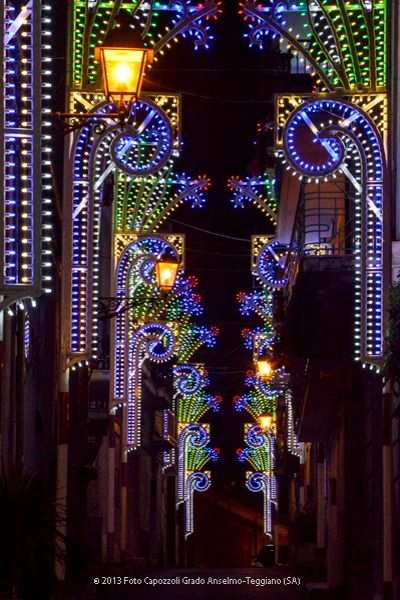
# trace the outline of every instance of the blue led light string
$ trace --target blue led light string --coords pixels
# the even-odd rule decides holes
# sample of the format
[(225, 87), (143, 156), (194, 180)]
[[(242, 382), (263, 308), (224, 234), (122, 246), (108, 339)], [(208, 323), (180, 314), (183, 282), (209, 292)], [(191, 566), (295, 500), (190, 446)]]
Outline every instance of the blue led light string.
[(208, 22), (217, 17), (220, 12), (220, 3), (213, 0), (207, 0), (202, 4), (188, 0), (184, 0), (177, 2), (149, 2), (145, 0), (138, 0), (127, 3), (116, 3), (112, 5), (106, 2), (87, 3), (80, 0), (74, 0), (74, 18), (71, 24), (71, 36), (73, 41), (71, 62), (73, 67), (71, 83), (75, 89), (84, 89), (89, 84), (93, 84), (96, 80), (98, 64), (94, 56), (94, 48), (102, 44), (112, 27), (120, 9), (131, 15), (132, 21), (137, 23), (137, 28), (147, 47), (153, 47), (155, 52), (161, 56), (180, 36), (192, 38), (196, 50), (200, 47), (208, 48), (209, 42), (213, 39)]
[(268, 170), (262, 176), (254, 177), (248, 177), (243, 180), (237, 177), (231, 177), (228, 181), (228, 186), (233, 193), (231, 201), (235, 208), (244, 208), (246, 203), (252, 203), (267, 216), (274, 226), (277, 224), (278, 201), (275, 194), (274, 185), (275, 183), (273, 171)]
[(3, 6), (2, 65), (3, 72), (1, 141), (2, 147), (3, 200), (1, 204), (2, 236), (2, 250), (0, 262), (0, 279), (4, 298), (0, 304), (1, 308), (26, 297), (32, 297), (51, 291), (51, 275), (49, 269), (53, 265), (48, 257), (49, 251), (47, 244), (51, 241), (51, 211), (48, 205), (52, 203), (48, 154), (50, 150), (50, 136), (45, 129), (50, 125), (46, 115), (51, 111), (48, 106), (51, 71), (50, 67), (49, 44), (50, 5), (30, 2), (20, 8), (10, 1), (5, 1)]
[[(119, 302), (130, 295), (129, 282), (130, 271), (134, 268), (134, 265), (143, 264), (143, 260), (147, 262), (151, 258), (154, 264), (157, 257), (168, 250), (176, 257), (176, 249), (162, 237), (151, 236), (137, 239), (126, 246), (119, 260), (116, 270), (116, 297)], [(119, 405), (125, 397), (124, 383), (125, 379), (126, 343), (130, 315), (128, 311), (117, 314), (115, 320), (113, 340), (114, 340), (114, 382), (113, 386), (114, 392), (114, 404)], [(156, 288), (156, 284), (153, 272), (151, 281), (146, 282), (151, 284), (154, 292)], [(143, 272), (139, 269), (137, 284), (143, 281)]]
[[(344, 101), (323, 99), (306, 101), (291, 114), (283, 133), (285, 156), (296, 172), (313, 179), (329, 176), (339, 170), (345, 173), (356, 191), (361, 197), (361, 215), (358, 210), (355, 235), (355, 262), (357, 293), (359, 288), (361, 295), (360, 314), (356, 314), (356, 341), (360, 338), (360, 346), (356, 345), (356, 358), (379, 368), (381, 362), (383, 349), (383, 203), (386, 166), (382, 138), (374, 123), (361, 108)], [(349, 148), (358, 152), (361, 171), (355, 176), (350, 173), (348, 168)], [(319, 146), (318, 157), (316, 162), (306, 157), (307, 143)]]
[[(195, 490), (203, 491), (210, 486), (210, 473), (203, 471), (203, 467), (210, 461), (218, 460), (220, 450), (207, 447), (209, 440), (209, 425), (197, 422), (210, 407), (214, 411), (218, 411), (221, 399), (206, 394), (205, 389), (209, 382), (203, 364), (184, 364), (180, 363), (174, 367), (174, 382), (176, 410), (178, 429), (177, 465), (178, 479), (178, 503), (185, 503), (186, 537), (194, 531), (193, 516), (193, 495)], [(204, 485), (194, 485), (195, 483), (202, 481)]]
[(124, 424), (126, 428), (125, 448), (128, 452), (139, 447), (141, 442), (141, 362), (148, 357), (151, 361), (160, 363), (168, 361), (173, 356), (175, 348), (175, 335), (167, 325), (160, 323), (146, 323), (138, 328), (131, 339), (129, 345), (129, 355), (128, 359), (129, 369), (128, 381), (125, 380), (125, 391), (124, 396), (126, 400), (124, 403)]

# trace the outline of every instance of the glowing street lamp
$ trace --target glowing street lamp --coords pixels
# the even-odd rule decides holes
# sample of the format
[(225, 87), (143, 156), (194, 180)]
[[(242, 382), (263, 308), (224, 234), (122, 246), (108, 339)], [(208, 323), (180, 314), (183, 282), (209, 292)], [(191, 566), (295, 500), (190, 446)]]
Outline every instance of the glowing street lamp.
[(104, 93), (108, 101), (116, 107), (116, 112), (98, 113), (91, 112), (85, 113), (67, 113), (55, 112), (56, 118), (62, 122), (72, 120), (72, 125), (64, 125), (65, 132), (69, 133), (83, 126), (87, 120), (95, 117), (101, 120), (114, 118), (123, 126), (128, 116), (131, 105), (139, 98), (146, 66), (153, 62), (154, 50), (143, 47), (143, 42), (138, 30), (133, 29), (132, 20), (130, 16), (121, 11), (115, 28), (109, 33), (104, 41), (104, 45), (95, 48), (95, 57), (101, 64)]
[(273, 417), (272, 415), (268, 413), (264, 413), (258, 417), (258, 419), (260, 426), (263, 431), (271, 430), (273, 425)]
[[(115, 105), (118, 111), (126, 112), (128, 106), (137, 100), (140, 95), (144, 74), (147, 64), (151, 64), (153, 57), (153, 50), (142, 47), (135, 43), (133, 47), (122, 47), (100, 46), (95, 49), (95, 55), (97, 60), (101, 61), (105, 97), (106, 95), (108, 101)], [(130, 40), (131, 45), (133, 40)]]
[(166, 258), (161, 258), (157, 260), (155, 266), (156, 272), (157, 286), (159, 290), (166, 293), (171, 291), (174, 287), (178, 271), (180, 264), (176, 258), (172, 257)]
[(270, 378), (272, 376), (273, 370), (271, 363), (268, 360), (264, 359), (258, 359), (256, 362), (256, 368), (259, 376), (262, 380), (266, 380)]
[(95, 48), (95, 57), (101, 64), (105, 96), (109, 102), (113, 103), (119, 112), (127, 112), (127, 108), (139, 98), (145, 70), (147, 65), (152, 63), (154, 54), (153, 50), (144, 47), (142, 39), (135, 22), (129, 14), (124, 11), (120, 11), (116, 25), (108, 34), (102, 45)]

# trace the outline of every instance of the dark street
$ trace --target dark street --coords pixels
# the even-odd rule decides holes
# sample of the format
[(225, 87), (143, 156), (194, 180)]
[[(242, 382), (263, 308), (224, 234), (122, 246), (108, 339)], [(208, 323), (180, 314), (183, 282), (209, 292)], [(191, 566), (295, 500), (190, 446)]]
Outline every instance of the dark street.
[(400, 600), (400, 0), (3, 0), (0, 30), (0, 176), (0, 600)]

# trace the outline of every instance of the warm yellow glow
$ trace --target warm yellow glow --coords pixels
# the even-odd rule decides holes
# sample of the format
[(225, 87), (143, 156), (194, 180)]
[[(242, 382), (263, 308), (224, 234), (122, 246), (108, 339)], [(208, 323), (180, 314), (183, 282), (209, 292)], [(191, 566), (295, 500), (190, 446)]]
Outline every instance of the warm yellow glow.
[(113, 78), (116, 83), (122, 87), (128, 89), (132, 86), (132, 82), (134, 82), (134, 71), (130, 66), (123, 63), (119, 63), (121, 64), (116, 64), (113, 68)]
[(265, 430), (270, 430), (272, 427), (273, 421), (273, 417), (270, 415), (261, 415), (259, 418), (259, 423), (262, 429)]
[(272, 373), (272, 367), (269, 361), (267, 360), (257, 360), (256, 365), (257, 365), (257, 369), (259, 376), (263, 379), (267, 379), (271, 377)]
[(108, 99), (118, 106), (120, 103), (127, 104), (134, 101), (139, 97), (143, 78), (146, 65), (152, 61), (152, 51), (145, 48), (122, 48), (98, 47), (96, 50), (96, 58), (101, 61), (104, 81), (105, 93)]
[(159, 288), (163, 291), (170, 291), (173, 289), (175, 282), (179, 265), (178, 263), (166, 260), (161, 260), (156, 263), (156, 270), (157, 284)]

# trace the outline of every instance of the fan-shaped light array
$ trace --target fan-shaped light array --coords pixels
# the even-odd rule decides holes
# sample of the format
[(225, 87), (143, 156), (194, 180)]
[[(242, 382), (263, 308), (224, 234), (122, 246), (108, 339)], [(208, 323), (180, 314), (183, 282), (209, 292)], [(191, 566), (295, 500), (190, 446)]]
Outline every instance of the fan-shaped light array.
[(248, 30), (245, 35), (251, 44), (257, 45), (262, 48), (263, 41), (267, 36), (278, 37), (285, 47), (294, 57), (298, 56), (311, 67), (310, 72), (316, 79), (316, 83), (324, 90), (342, 89), (347, 90), (357, 90), (364, 89), (383, 90), (386, 85), (387, 2), (383, 0), (366, 3), (362, 0), (341, 4), (326, 0), (317, 0), (310, 3), (303, 0), (293, 3), (289, 2), (285, 4), (276, 0), (266, 0), (258, 1), (248, 0), (240, 4), (240, 11), (247, 23)]
[[(137, 22), (137, 29), (140, 33), (146, 45), (154, 48), (155, 53), (161, 55), (175, 42), (181, 37), (188, 37), (193, 39), (195, 47), (207, 47), (212, 38), (209, 21), (217, 17), (221, 11), (221, 2), (207, 0), (202, 4), (188, 0), (177, 2), (148, 2), (148, 0), (133, 0), (124, 3), (123, 8)], [(113, 6), (106, 0), (94, 3), (78, 0), (74, 0), (73, 45), (72, 64), (73, 68), (72, 79), (73, 85), (77, 90), (96, 82), (99, 64), (95, 59), (95, 48), (103, 43), (114, 22), (115, 14)]]
[[(193, 508), (193, 494), (195, 490), (203, 491), (210, 486), (210, 471), (204, 471), (204, 466), (210, 461), (216, 461), (219, 456), (219, 449), (213, 449), (208, 446), (210, 425), (198, 422), (209, 408), (217, 412), (222, 398), (210, 396), (206, 391), (208, 378), (203, 364), (189, 364), (180, 363), (174, 367), (174, 382), (178, 435), (177, 469), (178, 473), (178, 501), (185, 503), (185, 536), (189, 535), (194, 531)], [(169, 466), (174, 457), (168, 456)], [(200, 487), (199, 482), (203, 482)]]

